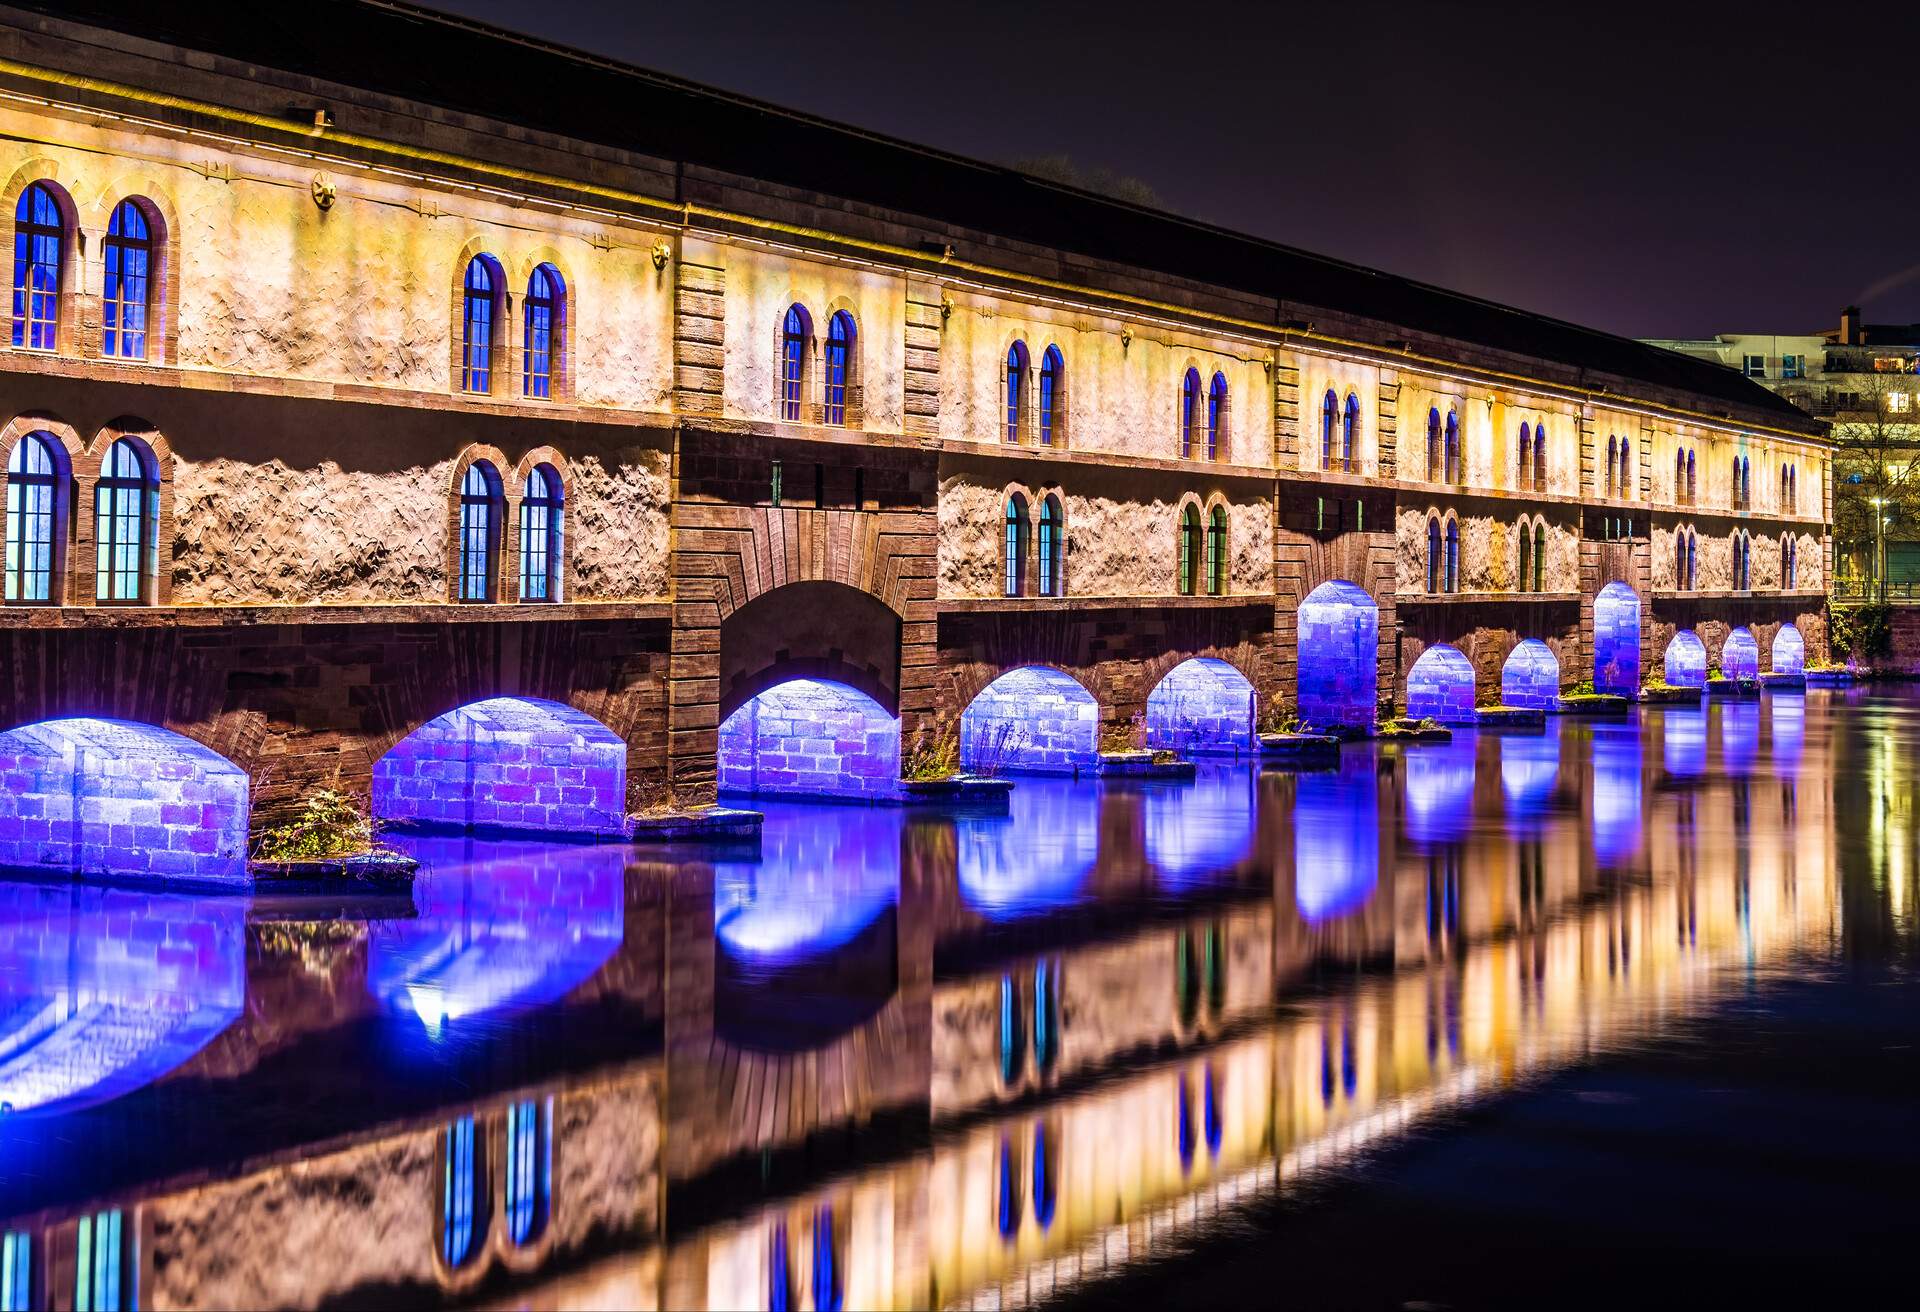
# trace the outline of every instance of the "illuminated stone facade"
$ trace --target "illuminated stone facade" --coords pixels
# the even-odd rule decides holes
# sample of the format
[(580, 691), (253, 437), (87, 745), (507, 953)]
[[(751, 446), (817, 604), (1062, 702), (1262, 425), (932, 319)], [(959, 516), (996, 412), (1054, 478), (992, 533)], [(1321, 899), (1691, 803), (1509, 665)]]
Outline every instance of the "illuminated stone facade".
[[(0, 468), (24, 496), (45, 452), (46, 577), (10, 579), (0, 655), (19, 675), (0, 694), (0, 731), (77, 714), (152, 724), (203, 743), (250, 777), (254, 821), (318, 781), (371, 788), (381, 759), (433, 720), (488, 698), (555, 702), (594, 719), (626, 749), (571, 819), (592, 830), (617, 808), (598, 793), (622, 769), (628, 809), (666, 793), (697, 803), (726, 781), (721, 722), (790, 678), (844, 684), (899, 721), (898, 749), (958, 732), (963, 712), (999, 676), (1031, 667), (1066, 677), (1090, 698), (1065, 717), (1012, 708), (1043, 769), (1082, 763), (1098, 730), (1150, 715), (1161, 679), (1195, 658), (1229, 666), (1253, 691), (1253, 717), (1361, 725), (1409, 702), (1408, 674), (1429, 647), (1456, 649), (1473, 672), (1473, 702), (1499, 701), (1509, 656), (1525, 640), (1545, 644), (1558, 680), (1637, 690), (1680, 629), (1699, 633), (1713, 660), (1733, 627), (1751, 630), (1765, 668), (1783, 624), (1823, 658), (1829, 455), (1821, 426), (1724, 370), (1053, 188), (779, 115), (746, 132), (728, 100), (520, 42), (530, 81), (568, 89), (533, 123), (457, 84), (393, 73), (419, 32), (384, 10), (329, 0), (310, 19), (356, 33), (364, 65), (319, 70), (236, 29), (159, 41), (55, 20), (0, 12), (0, 219), (49, 208), (41, 297), (53, 337), (0, 350)], [(1246, 743), (1237, 690), (1194, 723), (1150, 723), (1155, 743)], [(437, 66), (503, 56), (503, 37), (464, 23), (433, 31)], [(661, 113), (573, 116), (580, 97), (642, 95)], [(142, 217), (144, 283), (128, 291), (127, 201)], [(1598, 598), (1611, 586), (1634, 595), (1634, 643)], [(1352, 609), (1314, 618), (1317, 588)]]

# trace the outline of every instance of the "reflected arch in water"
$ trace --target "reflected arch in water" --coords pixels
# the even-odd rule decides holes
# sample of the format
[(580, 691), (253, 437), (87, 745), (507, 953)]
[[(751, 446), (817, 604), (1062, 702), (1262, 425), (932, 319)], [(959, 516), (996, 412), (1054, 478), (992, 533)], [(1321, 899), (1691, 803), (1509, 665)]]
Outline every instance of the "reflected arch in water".
[(1002, 673), (976, 695), (961, 716), (961, 765), (971, 771), (1002, 769), (1022, 773), (1070, 775), (1097, 764), (1099, 708), (1092, 694), (1068, 673), (1049, 666), (1024, 666)]
[(1720, 716), (1720, 736), (1723, 765), (1729, 775), (1751, 774), (1759, 746), (1761, 707), (1758, 702), (1750, 700), (1724, 700), (1716, 708)]
[(1662, 764), (1667, 773), (1678, 778), (1694, 779), (1705, 773), (1706, 765), (1707, 722), (1708, 708), (1704, 703), (1697, 707), (1671, 707), (1664, 710), (1660, 717), (1662, 736)]
[(1429, 718), (1444, 724), (1471, 724), (1475, 718), (1475, 672), (1471, 660), (1457, 648), (1445, 643), (1426, 647), (1408, 672), (1406, 708), (1409, 718)]
[(1363, 587), (1336, 579), (1315, 587), (1300, 604), (1298, 615), (1298, 714), (1303, 723), (1315, 727), (1367, 728), (1377, 715), (1379, 617), (1376, 603)]
[(1594, 601), (1594, 691), (1636, 698), (1640, 687), (1640, 624), (1641, 604), (1636, 592), (1626, 584), (1616, 581), (1603, 587)]
[(591, 977), (621, 945), (624, 923), (625, 847), (492, 842), (449, 838), (401, 838), (396, 844), (422, 863), (413, 891), (415, 918), (369, 922), (366, 977), (371, 994), (391, 1008), (414, 1015), (436, 1036), (448, 1024), (500, 1010), (553, 1004)]
[(1312, 925), (1357, 911), (1371, 898), (1378, 884), (1380, 844), (1377, 783), (1370, 755), (1335, 772), (1307, 774), (1297, 777), (1293, 823), (1295, 854), (1295, 902), (1303, 920)]
[(1794, 623), (1782, 623), (1776, 633), (1771, 645), (1770, 658), (1771, 668), (1775, 673), (1792, 674), (1803, 674), (1805, 667), (1805, 640)]
[(1405, 826), (1408, 837), (1417, 842), (1431, 844), (1455, 842), (1465, 837), (1472, 827), (1478, 741), (1470, 735), (1447, 744), (1413, 747), (1402, 756), (1405, 785)]
[(1560, 740), (1557, 734), (1540, 735), (1502, 735), (1499, 740), (1501, 783), (1509, 814), (1517, 816), (1533, 816), (1543, 811), (1550, 803), (1558, 782), (1560, 754)]
[(1250, 681), (1232, 664), (1215, 658), (1195, 657), (1174, 666), (1148, 696), (1145, 715), (1148, 748), (1195, 753), (1229, 753), (1250, 751), (1254, 745), (1255, 691)]
[(0, 882), (0, 1100), (10, 1116), (63, 1115), (134, 1093), (190, 1061), (240, 1016), (246, 1003), (247, 900), (132, 893), (116, 889)]
[(1251, 769), (1224, 767), (1200, 768), (1191, 787), (1154, 787), (1143, 798), (1146, 854), (1163, 887), (1175, 890), (1204, 883), (1226, 874), (1245, 857), (1252, 844), (1255, 778)]
[(596, 719), (563, 703), (532, 697), (496, 697), (470, 703), (432, 719), (404, 738), (376, 762), (373, 771), (373, 814), (380, 821), (416, 831), (615, 836), (625, 833), (627, 752), (624, 740)]
[(1703, 687), (1706, 679), (1707, 655), (1705, 645), (1694, 631), (1681, 629), (1675, 632), (1667, 647), (1663, 663), (1663, 675), (1665, 683), (1677, 687)]
[(1759, 651), (1757, 641), (1749, 628), (1739, 626), (1730, 632), (1722, 648), (1720, 665), (1722, 676), (1731, 679), (1753, 679), (1758, 677)]
[(1773, 761), (1782, 774), (1789, 776), (1797, 773), (1803, 744), (1805, 727), (1805, 698), (1797, 693), (1784, 693), (1776, 691), (1768, 697)]
[(77, 717), (42, 721), (0, 736), (0, 867), (78, 874), (141, 875), (239, 882), (245, 878), (250, 794), (249, 778), (242, 769), (205, 745), (152, 724), (102, 718)]
[(1077, 902), (1097, 857), (1099, 840), (1099, 792), (1061, 780), (1024, 781), (1012, 790), (1007, 817), (962, 816), (955, 819), (957, 880), (962, 899), (976, 913), (992, 921), (1010, 920), (1043, 913)]
[(1558, 661), (1550, 647), (1541, 639), (1526, 639), (1516, 644), (1502, 667), (1501, 700), (1504, 705), (1531, 709), (1552, 710), (1560, 692), (1560, 673)]
[(885, 801), (899, 796), (900, 762), (899, 720), (870, 696), (846, 684), (824, 679), (799, 678), (776, 684), (742, 703), (719, 727), (717, 762), (719, 792), (745, 796), (791, 796), (826, 800)]
[(1591, 742), (1592, 780), (1593, 848), (1600, 863), (1613, 866), (1628, 861), (1640, 850), (1642, 823), (1642, 744), (1637, 730), (1595, 724)]

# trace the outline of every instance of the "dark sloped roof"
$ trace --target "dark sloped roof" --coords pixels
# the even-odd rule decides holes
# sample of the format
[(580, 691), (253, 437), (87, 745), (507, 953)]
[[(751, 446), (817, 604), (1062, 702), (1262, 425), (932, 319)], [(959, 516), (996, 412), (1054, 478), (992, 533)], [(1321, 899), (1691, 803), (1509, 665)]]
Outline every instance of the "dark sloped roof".
[(1472, 343), (1481, 347), (1691, 393), (1805, 430), (1805, 414), (1731, 370), (1645, 344), (1031, 177), (1018, 171), (926, 148), (466, 20), (384, 0), (316, 0), (250, 6), (241, 17), (227, 0), (13, 0), (22, 7), (160, 42), (584, 141), (824, 194), (1057, 250)]

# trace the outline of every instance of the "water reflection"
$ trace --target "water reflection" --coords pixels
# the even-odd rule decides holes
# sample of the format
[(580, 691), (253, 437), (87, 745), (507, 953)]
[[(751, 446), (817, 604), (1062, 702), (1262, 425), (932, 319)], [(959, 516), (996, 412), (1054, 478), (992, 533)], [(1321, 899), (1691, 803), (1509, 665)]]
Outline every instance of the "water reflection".
[[(296, 923), (233, 899), (146, 900), (134, 916), (101, 891), (0, 885), (7, 1088), (19, 1063), (84, 1072), (119, 1060), (128, 1028), (60, 1034), (86, 1006), (201, 1018), (205, 1039), (40, 1098), (37, 1116), (0, 1118), (0, 1151), (49, 1167), (13, 1175), (0, 1228), (38, 1270), (110, 1212), (141, 1236), (142, 1303), (216, 1307), (499, 1297), (528, 1305), (740, 1308), (1001, 1306), (1073, 1287), (1189, 1235), (1208, 1218), (1418, 1126), (1453, 1132), (1434, 1112), (1497, 1100), (1516, 1084), (1692, 1025), (1708, 1036), (1720, 1001), (1753, 997), (1851, 943), (1913, 936), (1913, 750), (1920, 745), (1920, 699), (1848, 703), (1819, 694), (1642, 711), (1626, 722), (1554, 722), (1543, 736), (1462, 734), (1449, 746), (1348, 747), (1330, 773), (1207, 771), (1189, 788), (1021, 780), (1009, 819), (924, 817), (883, 809), (772, 807), (757, 861), (601, 848), (426, 842), (412, 909)], [(467, 1033), (476, 1055), (459, 1080), (421, 1092), (406, 1062), (345, 1064), (334, 1042), (368, 1022)], [(619, 1004), (621, 1018), (656, 1016), (666, 1038), (564, 1060), (540, 1043), (581, 1007)], [(140, 1108), (139, 1137), (184, 1145), (156, 1166), (88, 1118), (114, 1106)], [(274, 1152), (224, 1130), (287, 1100), (296, 1108)], [(200, 926), (206, 952), (161, 951), (173, 926)], [(359, 1107), (357, 1122), (301, 1128), (318, 1107)], [(148, 965), (126, 965), (144, 924), (161, 926)], [(62, 1164), (94, 1171), (85, 1187), (56, 1185)]]

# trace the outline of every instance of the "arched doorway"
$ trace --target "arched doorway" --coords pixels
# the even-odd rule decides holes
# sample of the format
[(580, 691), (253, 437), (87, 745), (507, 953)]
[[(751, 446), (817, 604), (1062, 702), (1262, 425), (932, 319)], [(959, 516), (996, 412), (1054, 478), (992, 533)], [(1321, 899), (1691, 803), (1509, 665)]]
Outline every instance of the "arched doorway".
[(1317, 728), (1369, 728), (1376, 718), (1378, 698), (1378, 607), (1363, 587), (1338, 579), (1319, 585), (1302, 601), (1298, 614), (1298, 716), (1305, 725)]
[(1795, 624), (1783, 623), (1776, 632), (1771, 647), (1771, 668), (1774, 673), (1798, 675), (1805, 672), (1805, 641)]
[(1703, 687), (1706, 675), (1707, 656), (1704, 644), (1692, 630), (1681, 630), (1676, 632), (1667, 647), (1664, 658), (1664, 682), (1675, 687)]
[(1471, 661), (1454, 646), (1437, 644), (1424, 650), (1408, 672), (1406, 710), (1410, 718), (1430, 718), (1446, 724), (1469, 724), (1475, 721), (1475, 672)]
[(1193, 753), (1250, 751), (1253, 747), (1255, 691), (1249, 680), (1230, 663), (1216, 658), (1190, 658), (1173, 667), (1151, 692), (1146, 703), (1147, 747)]
[(1517, 644), (1503, 665), (1501, 700), (1505, 706), (1533, 709), (1552, 710), (1556, 704), (1560, 689), (1560, 672), (1558, 662), (1551, 648), (1541, 639), (1526, 639)]
[(1759, 649), (1752, 631), (1744, 626), (1732, 630), (1723, 645), (1720, 664), (1723, 678), (1751, 680), (1758, 677)]
[(900, 741), (899, 718), (862, 691), (830, 679), (789, 679), (751, 697), (720, 724), (718, 740), (718, 791), (747, 796), (788, 796), (829, 800), (888, 801), (899, 797)]
[(1593, 639), (1594, 687), (1596, 692), (1636, 698), (1640, 687), (1640, 603), (1636, 592), (1624, 583), (1614, 582), (1606, 585), (1595, 598)]
[(1070, 774), (1094, 766), (1098, 757), (1099, 708), (1092, 695), (1071, 676), (1055, 667), (1028, 666), (1010, 670), (992, 681), (968, 705), (961, 718), (961, 764), (967, 771), (1000, 770), (1046, 774)]

